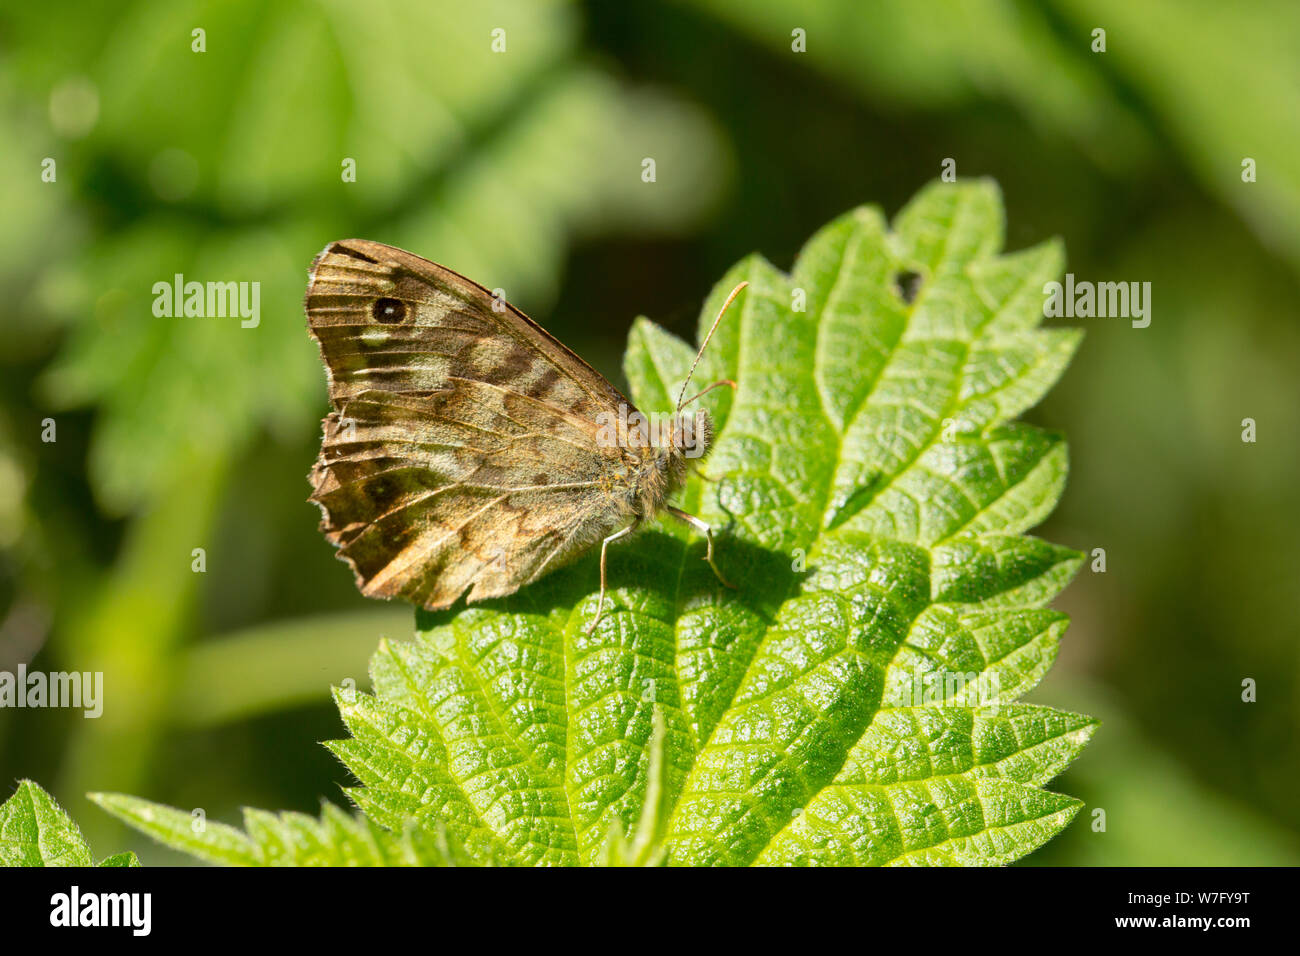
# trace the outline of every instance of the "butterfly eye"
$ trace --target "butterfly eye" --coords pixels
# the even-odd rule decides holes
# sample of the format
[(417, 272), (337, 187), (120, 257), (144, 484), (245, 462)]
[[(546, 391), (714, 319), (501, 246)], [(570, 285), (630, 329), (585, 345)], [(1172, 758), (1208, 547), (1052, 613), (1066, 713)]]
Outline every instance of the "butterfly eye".
[(381, 298), (372, 303), (372, 317), (378, 322), (388, 324), (400, 323), (405, 319), (407, 310), (404, 302), (391, 298)]

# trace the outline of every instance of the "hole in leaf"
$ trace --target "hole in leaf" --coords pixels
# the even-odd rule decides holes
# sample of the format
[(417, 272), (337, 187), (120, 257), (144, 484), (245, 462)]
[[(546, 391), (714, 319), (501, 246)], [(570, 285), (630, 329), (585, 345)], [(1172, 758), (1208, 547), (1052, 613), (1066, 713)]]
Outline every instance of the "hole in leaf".
[(906, 270), (897, 273), (894, 279), (895, 288), (903, 302), (910, 305), (915, 301), (921, 286), (922, 276), (917, 272)]

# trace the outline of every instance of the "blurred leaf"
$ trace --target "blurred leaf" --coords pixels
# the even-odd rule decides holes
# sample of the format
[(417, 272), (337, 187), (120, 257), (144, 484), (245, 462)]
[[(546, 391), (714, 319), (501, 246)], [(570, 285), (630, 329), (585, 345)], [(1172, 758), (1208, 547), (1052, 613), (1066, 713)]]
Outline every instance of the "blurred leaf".
[[(1185, 161), (1208, 191), (1241, 212), (1267, 243), (1280, 249), (1300, 272), (1300, 116), (1299, 6), (1290, 0), (1265, 0), (1240, 6), (1203, 0), (1157, 0), (1136, 4), (1122, 0), (1049, 0), (1035, 5), (1009, 0), (941, 0), (922, 4), (904, 0), (878, 0), (866, 6), (851, 0), (805, 4), (784, 0), (693, 0), (697, 4), (781, 50), (861, 89), (888, 110), (901, 104), (953, 108), (983, 100), (1011, 102), (1046, 134), (1067, 136), (1099, 168), (1129, 176), (1141, 165), (1154, 177), (1168, 178), (1171, 165)], [(1247, 155), (1258, 162), (1258, 181), (1243, 184), (1241, 162)], [(807, 54), (791, 53), (792, 29), (805, 29)], [(1106, 30), (1106, 52), (1092, 52), (1093, 29)], [(1180, 154), (1163, 153), (1162, 136), (1171, 136)]]
[[(1137, 92), (1158, 118), (1159, 128), (1171, 137), (1208, 192), (1238, 211), (1266, 242), (1288, 258), (1294, 271), (1300, 271), (1300, 110), (1300, 6), (1290, 0), (1259, 0), (1255, 3), (1226, 5), (1205, 0), (1151, 0), (1138, 5), (1115, 0), (1053, 0), (1080, 32), (1102, 25), (1109, 31), (1104, 67), (1120, 76), (1123, 86)], [(1242, 182), (1242, 160), (1249, 156), (1257, 161), (1257, 182)]]
[[(204, 460), (187, 462), (175, 487), (131, 522), (112, 568), (92, 584), (61, 583), (59, 652), (78, 669), (107, 674), (104, 714), (98, 719), (78, 722), (67, 743), (67, 758), (58, 781), (59, 792), (80, 795), (97, 786), (127, 786), (142, 778), (153, 760), (152, 744), (167, 730), (158, 715), (168, 713), (175, 684), (175, 650), (185, 632), (186, 615), (204, 576), (193, 571), (192, 548), (210, 539), (216, 496), (225, 476), (219, 463)], [(92, 816), (84, 823), (93, 840), (106, 839)]]
[[(578, 68), (539, 86), (528, 110), (491, 142), (485, 142), (473, 162), (459, 163), (428, 197), (419, 199), (393, 224), (394, 234), (371, 236), (436, 259), (490, 288), (507, 287), (514, 302), (516, 288), (535, 301), (548, 303), (555, 295), (569, 237), (625, 231), (652, 236), (680, 232), (693, 226), (712, 208), (724, 185), (725, 152), (716, 127), (695, 107), (651, 89), (622, 86), (596, 71)], [(647, 158), (656, 160), (656, 181), (642, 181), (642, 161)]]
[(212, 726), (325, 699), (328, 687), (354, 675), (364, 681), (366, 659), (373, 650), (376, 635), (405, 635), (413, 632), (409, 607), (396, 607), (275, 622), (206, 641), (186, 651), (179, 665), (173, 713), (174, 723), (184, 726)]
[[(70, 330), (61, 353), (39, 383), (43, 397), (54, 408), (68, 409), (94, 404), (100, 409), (90, 451), (89, 470), (102, 506), (115, 515), (137, 510), (172, 488), (194, 460), (225, 462), (242, 452), (259, 427), (290, 435), (308, 426), (316, 411), (314, 391), (319, 387), (319, 368), (299, 320), (304, 255), (315, 231), (299, 225), (290, 229), (220, 232), (166, 219), (148, 219), (136, 228), (97, 243), (83, 259), (60, 265), (89, 279), (94, 298), (69, 305)], [(261, 318), (256, 327), (242, 327), (241, 316), (161, 317), (153, 315), (154, 283), (173, 284), (176, 273), (188, 280), (256, 283)]]
[[(89, 848), (79, 829), (48, 793), (31, 780), (21, 780), (17, 789), (0, 807), (0, 866), (82, 867), (95, 865)], [(139, 866), (134, 854), (127, 851), (107, 858), (99, 866)]]
[[(459, 6), (454, 17), (438, 5), (411, 0), (372, 5), (323, 0), (167, 0), (145, 0), (112, 9), (89, 3), (58, 21), (18, 13), (17, 33), (47, 53), (44, 63), (18, 62), (34, 77), (47, 78), (58, 69), (87, 76), (97, 90), (100, 112), (89, 143), (112, 157), (143, 191), (212, 205), (226, 215), (250, 215), (312, 199), (369, 206), (397, 201), (419, 182), (465, 150), (539, 77), (571, 55), (577, 23), (565, 0), (526, 3), (492, 0)], [(342, 189), (342, 161), (356, 160), (356, 183)], [(505, 29), (506, 53), (492, 52), (492, 29)], [(193, 51), (195, 29), (204, 30), (204, 52)], [(61, 42), (73, 21), (78, 42)]]
[(240, 866), (478, 866), (443, 830), (408, 827), (395, 833), (381, 828), (362, 817), (351, 816), (330, 803), (323, 803), (320, 819), (293, 812), (276, 814), (252, 809), (244, 810), (244, 831), (224, 824), (200, 819), (189, 813), (121, 794), (95, 793), (90, 799), (118, 818), (172, 848), (216, 864)]
[[(1293, 834), (1265, 819), (1246, 803), (1225, 798), (1187, 772), (1135, 724), (1112, 694), (1074, 674), (1060, 680), (1054, 673), (1051, 685), (1039, 689), (1042, 693), (1062, 695), (1071, 706), (1083, 707), (1102, 716), (1107, 731), (1089, 750), (1089, 759), (1073, 767), (1062, 780), (1086, 800), (1087, 825), (1082, 822), (1029, 861), (1048, 865), (1166, 867), (1300, 866), (1300, 843)], [(1096, 810), (1104, 811), (1104, 830), (1097, 830)]]
[[(812, 5), (785, 0), (693, 0), (699, 6), (753, 34), (780, 51), (856, 86), (888, 110), (960, 108), (981, 100), (1006, 100), (1018, 107), (1039, 129), (1064, 133), (1095, 163), (1122, 173), (1154, 151), (1150, 137), (1137, 116), (1090, 57), (1091, 26), (1063, 36), (1047, 5), (1038, 7), (1013, 0), (934, 0), (921, 4), (905, 0), (875, 0), (867, 6), (853, 0), (826, 0)], [(792, 51), (794, 29), (805, 30), (806, 54)], [(931, 160), (936, 169), (942, 153)]]
[[(1300, 353), (1300, 324), (1294, 320), (1300, 282), (1279, 263), (1262, 254), (1245, 226), (1222, 207), (1214, 212), (1176, 207), (1148, 217), (1107, 250), (1106, 275), (1139, 277), (1151, 281), (1156, 303), (1151, 327), (1139, 330), (1104, 321), (1094, 324), (1073, 373), (1051, 397), (1051, 417), (1066, 422), (1079, 461), (1072, 470), (1071, 491), (1055, 517), (1061, 534), (1107, 551), (1108, 574), (1087, 574), (1069, 591), (1078, 647), (1091, 657), (1091, 672), (1110, 685), (1126, 713), (1178, 767), (1231, 800), (1250, 805), (1284, 826), (1295, 826), (1296, 771), (1300, 766), (1300, 668), (1296, 667), (1300, 606), (1294, 599), (1294, 569), (1300, 566), (1300, 457), (1291, 435), (1300, 434), (1294, 357)], [(1262, 688), (1257, 704), (1242, 703), (1240, 680), (1256, 678)], [(1242, 418), (1258, 419), (1259, 441), (1242, 442)]]
[[(6, 145), (0, 152), (0, 182), (5, 183), (5, 229), (0, 231), (0, 280), (7, 287), (11, 281), (18, 286), (8, 304), (10, 309), (31, 294), (30, 274), (43, 257), (54, 255), (77, 237), (79, 230), (73, 225), (76, 215), (69, 198), (68, 180), (76, 175), (58, 162), (62, 157), (55, 141), (44, 126), (39, 110), (21, 98), (14, 88), (12, 65), (0, 61), (0, 138)], [(55, 159), (52, 182), (42, 181), (46, 159)], [(14, 344), (6, 334), (0, 344), (7, 358)], [(7, 333), (21, 334), (20, 323), (5, 327)]]

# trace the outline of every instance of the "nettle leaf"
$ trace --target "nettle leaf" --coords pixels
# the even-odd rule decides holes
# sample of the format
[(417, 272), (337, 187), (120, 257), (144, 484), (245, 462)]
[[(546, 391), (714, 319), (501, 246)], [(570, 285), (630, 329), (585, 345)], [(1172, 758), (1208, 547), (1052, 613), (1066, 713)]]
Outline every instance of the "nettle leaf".
[[(0, 866), (83, 867), (95, 865), (90, 849), (80, 830), (51, 796), (37, 784), (29, 780), (21, 780), (13, 795), (0, 806)], [(102, 860), (99, 866), (139, 866), (138, 860), (132, 852), (123, 852)]]
[(442, 827), (421, 828), (406, 826), (388, 830), (326, 802), (318, 819), (295, 812), (275, 813), (245, 808), (243, 830), (213, 821), (197, 821), (193, 814), (122, 794), (90, 794), (91, 799), (118, 818), (168, 846), (216, 864), (243, 866), (437, 866), (478, 865), (479, 859), (470, 857)]
[[(720, 430), (715, 450), (680, 499), (719, 530), (719, 564), (738, 590), (723, 589), (702, 561), (703, 542), (675, 527), (651, 530), (609, 554), (613, 609), (588, 636), (597, 598), (596, 554), (508, 599), (450, 613), (420, 614), (414, 643), (383, 643), (372, 661), (374, 695), (336, 695), (350, 738), (330, 745), (362, 782), (349, 793), (369, 818), (385, 828), (442, 827), (477, 861), (519, 864), (996, 864), (1021, 858), (1065, 827), (1080, 802), (1040, 789), (1078, 754), (1096, 727), (1090, 718), (1014, 702), (1042, 678), (1055, 656), (1067, 619), (1044, 607), (1078, 570), (1080, 554), (1022, 535), (1047, 515), (1061, 494), (1068, 466), (1062, 436), (1008, 420), (1034, 404), (1062, 373), (1080, 340), (1077, 330), (1040, 330), (1042, 284), (1062, 272), (1063, 252), (1058, 242), (1003, 256), (1002, 206), (993, 183), (928, 186), (888, 227), (878, 210), (856, 209), (814, 235), (787, 276), (757, 255), (742, 261), (719, 283), (701, 315), (708, 324), (735, 282), (751, 284), (719, 329), (697, 375), (739, 382), (706, 397)], [(644, 319), (634, 327), (625, 365), (634, 400), (643, 411), (670, 411), (694, 350)]]

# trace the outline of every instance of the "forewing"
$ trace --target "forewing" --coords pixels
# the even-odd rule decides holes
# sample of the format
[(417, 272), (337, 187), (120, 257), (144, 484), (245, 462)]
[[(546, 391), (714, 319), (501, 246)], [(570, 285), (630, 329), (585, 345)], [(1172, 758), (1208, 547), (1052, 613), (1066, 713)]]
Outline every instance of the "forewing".
[(314, 261), (305, 301), (309, 324), (330, 375), (330, 396), (337, 410), (350, 397), (364, 391), (417, 392), (441, 389), (452, 376), (499, 385), (590, 419), (605, 409), (614, 409), (628, 400), (594, 369), (521, 312), (460, 274), (394, 247), (362, 240), (335, 241)]

